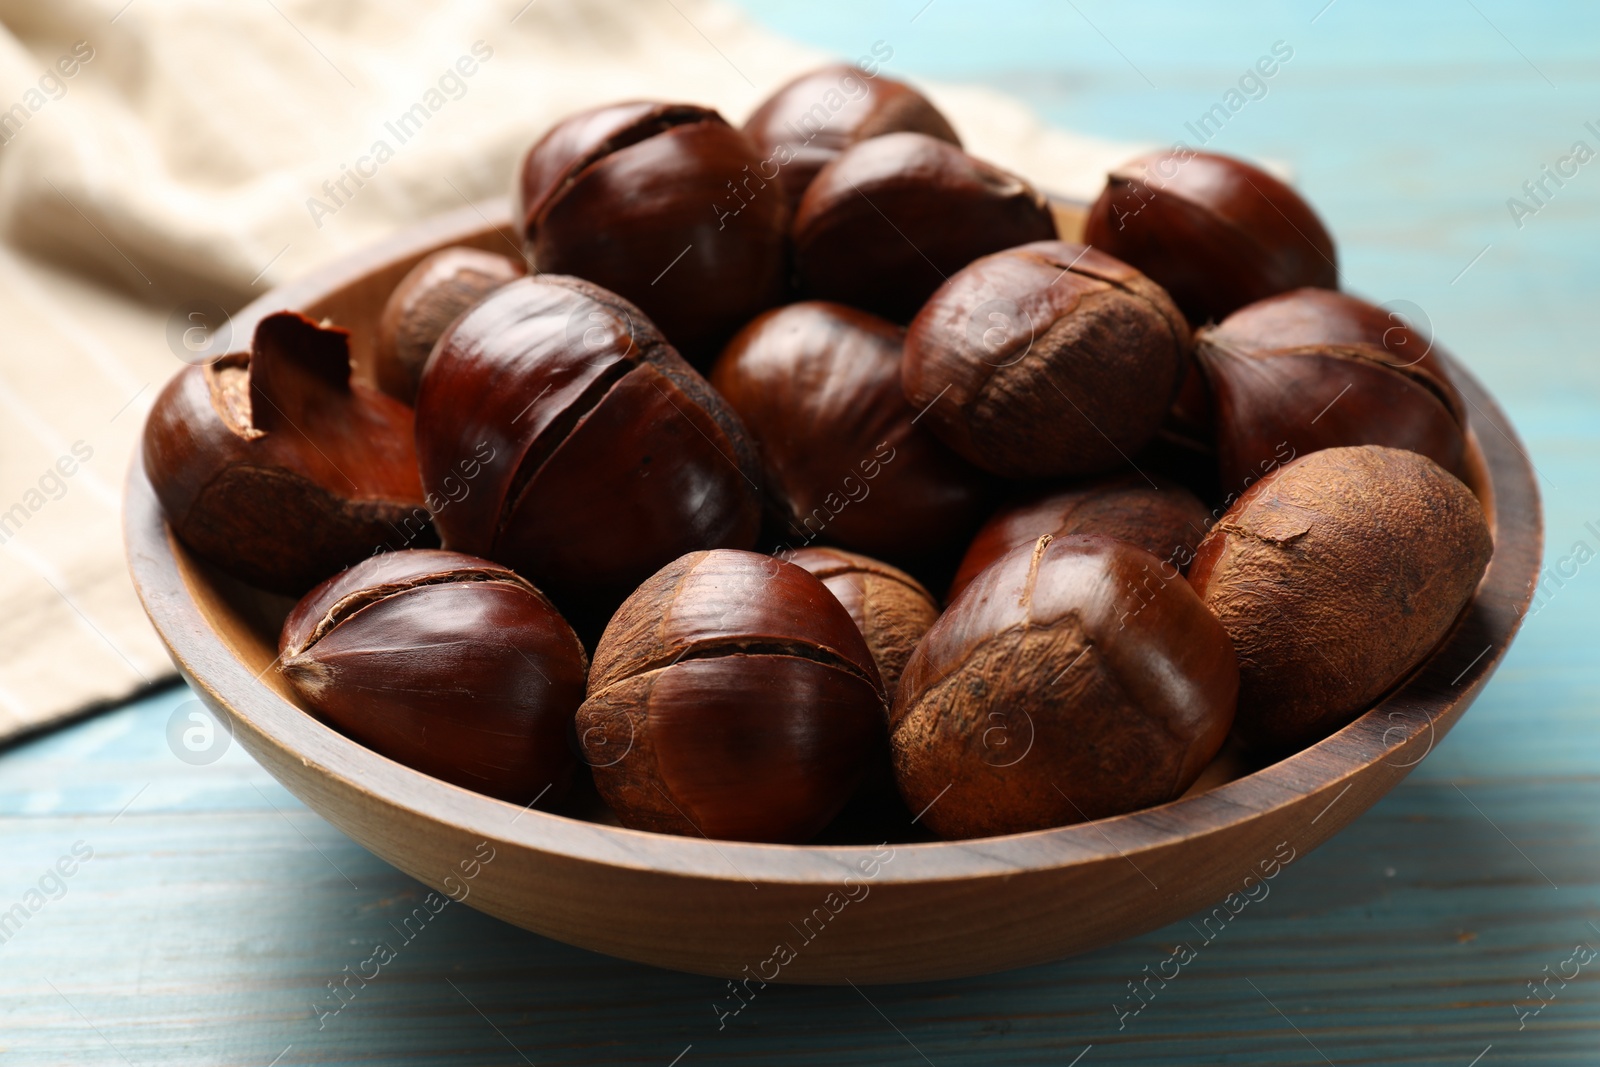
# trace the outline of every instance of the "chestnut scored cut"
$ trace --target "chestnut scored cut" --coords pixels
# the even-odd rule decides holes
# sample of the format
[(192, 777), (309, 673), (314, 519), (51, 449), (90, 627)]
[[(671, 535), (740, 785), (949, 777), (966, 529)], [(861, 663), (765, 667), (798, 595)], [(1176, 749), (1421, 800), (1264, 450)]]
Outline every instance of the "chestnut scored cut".
[(1441, 642), (1472, 597), (1494, 548), (1483, 510), (1469, 489), (1435, 462), (1412, 451), (1367, 445), (1327, 449), (1301, 457), (1257, 482), (1233, 506), (1202, 543), (1188, 579), (1223, 626), (1239, 654), (1241, 681), (1235, 732), (1248, 746), (1272, 754), (1290, 751), (1319, 740), (1354, 719), (1417, 666)]
[[(874, 559), (833, 548), (804, 548), (779, 555), (817, 576), (851, 616), (865, 639), (883, 682), (888, 703), (893, 702), (901, 674), (920, 640), (940, 614), (939, 606), (923, 586), (906, 573)], [(903, 839), (915, 834), (912, 811), (907, 811), (896, 787), (886, 731), (880, 731), (874, 742), (860, 786), (827, 831), (831, 841), (838, 832), (868, 843)]]
[(1464, 427), (1432, 374), (1392, 365), (1380, 350), (1368, 345), (1316, 345), (1246, 354), (1202, 331), (1195, 350), (1210, 384), (1215, 406), (1216, 448), (1223, 489), (1236, 493), (1280, 464), (1286, 456), (1303, 456), (1324, 448), (1372, 444), (1407, 449), (1426, 455), (1457, 476), (1463, 474), (1466, 443)]
[(1141, 156), (1111, 171), (1105, 190), (1090, 208), (1082, 240), (1135, 266), (1165, 288), (1194, 325), (1220, 320), (1246, 304), (1304, 286), (1338, 289), (1339, 274), (1334, 243), (1317, 214), (1295, 190), (1267, 172), (1238, 159), (1179, 146)]
[(1211, 523), (1211, 512), (1191, 491), (1165, 480), (1154, 481), (1138, 473), (1109, 477), (1065, 489), (1039, 493), (993, 515), (972, 541), (951, 584), (946, 600), (951, 601), (984, 569), (1017, 546), (1031, 543), (1044, 534), (1061, 536), (1099, 534), (1132, 544), (1154, 555), (1162, 563), (1161, 574), (1173, 577), (1187, 567)]
[(766, 156), (768, 168), (778, 172), (792, 215), (798, 212), (799, 202), (817, 173), (843, 150), (860, 141), (894, 132), (919, 132), (960, 147), (960, 139), (946, 118), (920, 93), (904, 83), (848, 64), (832, 64), (804, 74), (785, 84), (768, 97), (745, 122), (743, 130)]
[(862, 141), (844, 150), (816, 175), (801, 202), (792, 227), (796, 270), (803, 293), (809, 297), (847, 304), (898, 322), (907, 322), (945, 279), (982, 256), (1025, 243), (1056, 237), (1056, 223), (1044, 196), (1023, 179), (970, 156), (952, 144), (924, 133), (891, 133)]
[(901, 373), (905, 397), (935, 434), (973, 463), (997, 474), (1018, 479), (1081, 476), (1122, 467), (1156, 432), (1174, 396), (1189, 344), (1189, 330), (1180, 312), (1158, 285), (1130, 266), (1085, 245), (1047, 240), (1010, 249), (977, 260), (947, 281), (916, 316), (907, 335)]
[(1443, 352), (1427, 329), (1414, 325), (1396, 311), (1375, 305), (1347, 293), (1329, 289), (1307, 287), (1276, 295), (1243, 307), (1203, 333), (1210, 340), (1250, 354), (1309, 345), (1372, 346), (1386, 354), (1385, 363), (1398, 370), (1412, 370), (1429, 375), (1448, 408), (1463, 425), (1466, 421), (1465, 403), (1440, 358)]
[(786, 287), (786, 242), (789, 214), (781, 188), (769, 187), (755, 172), (764, 158), (753, 142), (713, 110), (693, 105), (645, 101), (606, 106), (575, 114), (557, 125), (527, 151), (516, 182), (514, 216), (535, 271), (576, 275), (613, 291), (642, 307), (674, 346), (699, 366), (707, 365), (727, 338), (756, 313), (781, 301)]
[(278, 312), (258, 322), (249, 353), (232, 353), (205, 364), (191, 365), (172, 378), (159, 394), (143, 432), (143, 456), (146, 473), (176, 536), (197, 555), (237, 578), (273, 592), (295, 595), (379, 549), (427, 542), (431, 535), (412, 439), (413, 415), (406, 405), (350, 379), (348, 331), (320, 326), (295, 312)]
[(1156, 558), (1132, 545), (1098, 536), (1046, 536), (1010, 551), (968, 585), (924, 637), (901, 679), (890, 720), (891, 743), (901, 794), (928, 827), (945, 839), (1010, 834), (1102, 818), (1173, 800), (1190, 787), (1220, 749), (1232, 721), (1240, 673), (1224, 628), (1182, 579), (1152, 581)]
[(450, 783), (518, 804), (553, 803), (568, 791), (577, 762), (567, 739), (574, 712), (582, 700), (587, 662), (576, 635), (546, 598), (527, 580), (491, 561), (439, 550), (414, 550), (376, 555), (316, 587), (287, 617), (280, 638), (280, 672), (306, 704), (346, 734), (384, 756)]
[(904, 668), (917, 644), (941, 612), (930, 593), (910, 575), (879, 560), (833, 548), (802, 548), (781, 557), (817, 576), (856, 622), (877, 667), (888, 698), (892, 701)]
[(812, 837), (838, 813), (860, 781), (871, 753), (882, 744), (886, 697), (870, 651), (848, 612), (818, 579), (794, 564), (752, 552), (719, 550), (686, 554), (650, 578), (616, 611), (597, 647), (585, 701), (576, 716), (580, 745), (602, 795), (626, 827), (730, 840), (801, 842)]
[(424, 365), (438, 338), (456, 317), (494, 289), (526, 273), (524, 264), (504, 256), (467, 247), (450, 247), (425, 256), (394, 288), (379, 318), (373, 354), (374, 373), (379, 389), (408, 404), (413, 404)]
[(903, 330), (882, 319), (837, 303), (802, 302), (762, 314), (733, 339), (715, 366), (710, 380), (741, 418), (755, 440), (764, 463), (773, 537), (798, 548), (819, 538), (912, 568), (943, 561), (954, 555), (981, 519), (990, 476), (961, 458), (917, 422), (917, 411), (906, 402), (900, 383)]
[(416, 429), (423, 484), (441, 497), (455, 481), (458, 463), (488, 447), (489, 457), (466, 479), (466, 493), (438, 510), (434, 518), (447, 548), (498, 560), (531, 579), (561, 607), (582, 635), (598, 633), (612, 609), (652, 572), (686, 552), (711, 547), (750, 547), (759, 528), (759, 461), (736, 415), (635, 307), (615, 294), (580, 279), (546, 275), (519, 279), (497, 290), (452, 324), (428, 362), (418, 395)]

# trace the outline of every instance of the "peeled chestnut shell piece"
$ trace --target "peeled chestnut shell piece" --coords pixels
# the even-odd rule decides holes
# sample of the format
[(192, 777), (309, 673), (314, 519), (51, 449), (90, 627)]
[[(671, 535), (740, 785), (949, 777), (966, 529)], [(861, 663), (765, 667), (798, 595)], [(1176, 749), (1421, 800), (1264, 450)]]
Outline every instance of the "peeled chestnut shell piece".
[(846, 609), (863, 635), (891, 701), (906, 664), (918, 642), (940, 614), (939, 607), (927, 590), (910, 575), (878, 560), (833, 548), (803, 548), (782, 557), (818, 577)]
[(796, 565), (756, 553), (722, 550), (688, 554), (650, 578), (618, 609), (597, 646), (585, 701), (575, 722), (582, 750), (602, 795), (626, 827), (728, 840), (802, 842), (816, 834), (838, 813), (861, 779), (869, 756), (883, 740), (885, 695), (869, 649), (848, 612), (818, 579)]
[(782, 188), (760, 176), (765, 153), (712, 109), (691, 105), (644, 101), (606, 106), (574, 115), (554, 127), (526, 153), (516, 184), (514, 218), (524, 235), (526, 252), (537, 272), (577, 275), (619, 293), (642, 308), (674, 345), (703, 366), (740, 325), (782, 298), (786, 285), (786, 240), (789, 212)]
[(410, 405), (414, 402), (422, 370), (437, 339), (457, 316), (497, 287), (526, 273), (524, 265), (507, 257), (467, 247), (453, 247), (440, 250), (422, 259), (393, 290), (380, 316), (373, 354), (374, 373), (379, 389)]
[(1172, 578), (1188, 566), (1214, 518), (1209, 510), (1192, 492), (1163, 479), (1150, 479), (1138, 473), (1109, 477), (1066, 489), (1041, 493), (1004, 509), (992, 516), (973, 539), (951, 584), (947, 599), (951, 601), (985, 568), (1016, 547), (1036, 541), (1042, 535), (1067, 536), (1097, 534), (1132, 544), (1154, 555), (1162, 564), (1160, 573)]
[(1174, 396), (1189, 344), (1189, 330), (1180, 313), (1160, 287), (1128, 265), (1086, 246), (1048, 240), (1010, 249), (973, 262), (938, 289), (909, 326), (902, 366), (902, 389), (923, 423), (964, 458), (994, 473), (1017, 479), (1080, 476), (1128, 467), (1131, 457), (1153, 437)]
[(686, 552), (709, 547), (750, 547), (756, 539), (760, 522), (759, 463), (737, 417), (637, 308), (614, 294), (580, 279), (546, 275), (521, 279), (501, 287), (457, 320), (441, 339), (425, 370), (417, 400), (417, 445), (424, 487), (442, 501), (434, 513), (446, 548), (498, 560), (537, 583), (585, 635), (597, 634), (612, 610), (646, 577)]
[(1233, 313), (1206, 333), (1211, 340), (1250, 353), (1310, 345), (1369, 345), (1382, 350), (1386, 363), (1399, 370), (1412, 370), (1429, 375), (1448, 408), (1465, 424), (1465, 404), (1439, 357), (1442, 351), (1433, 338), (1417, 330), (1396, 312), (1379, 307), (1357, 297), (1331, 289), (1302, 288), (1255, 302)]
[(926, 428), (916, 425), (917, 411), (906, 402), (900, 383), (903, 330), (883, 319), (837, 304), (807, 301), (762, 314), (732, 340), (715, 367), (710, 380), (746, 424), (761, 453), (772, 510), (772, 537), (793, 549), (820, 539), (910, 566), (952, 556), (981, 519), (991, 477), (955, 454)]
[(316, 587), (289, 614), (280, 637), (280, 671), (304, 703), (346, 734), (384, 756), (450, 783), (518, 804), (551, 803), (565, 795), (577, 764), (567, 737), (584, 689), (587, 660), (577, 637), (546, 597), (524, 578), (493, 562), (447, 551), (415, 550), (376, 555)]
[(1368, 445), (1329, 449), (1304, 456), (1255, 483), (1202, 542), (1188, 579), (1227, 632), (1240, 658), (1240, 697), (1234, 732), (1249, 746), (1270, 753), (1288, 752), (1316, 741), (1350, 722), (1414, 669), (1440, 643), (1472, 597), (1494, 548), (1484, 513), (1472, 491), (1430, 459), (1410, 451)]
[(981, 256), (1020, 244), (1056, 237), (1056, 226), (1044, 196), (1021, 178), (976, 159), (946, 141), (920, 133), (893, 133), (860, 142), (844, 150), (818, 173), (803, 197), (792, 226), (796, 269), (804, 295), (851, 305), (901, 323), (908, 320), (945, 279)]
[(923, 638), (902, 677), (890, 719), (891, 743), (899, 787), (910, 810), (923, 812), (920, 822), (943, 838), (964, 838), (1023, 832), (1106, 817), (1177, 799), (1219, 751), (1233, 718), (1240, 673), (1226, 632), (1181, 577), (1166, 581), (1154, 575), (1157, 560), (1139, 548), (1099, 536), (1044, 537), (1010, 551), (968, 585)]
[(1164, 287), (1193, 324), (1217, 321), (1247, 304), (1303, 285), (1337, 289), (1339, 276), (1334, 242), (1318, 216), (1298, 193), (1268, 172), (1231, 157), (1175, 147), (1139, 157), (1115, 169), (1086, 219), (1083, 241), (1134, 265)]
[(778, 172), (792, 213), (796, 212), (801, 198), (820, 169), (853, 143), (894, 132), (917, 132), (960, 146), (960, 139), (946, 118), (921, 94), (904, 83), (881, 75), (869, 75), (853, 65), (837, 64), (820, 68), (792, 80), (768, 97), (746, 121), (743, 129), (769, 162), (762, 173)]
[(1219, 473), (1225, 492), (1238, 494), (1255, 480), (1289, 460), (1324, 448), (1370, 444), (1409, 449), (1427, 456), (1458, 477), (1464, 467), (1465, 435), (1461, 422), (1432, 376), (1416, 369), (1393, 367), (1381, 350), (1365, 345), (1316, 345), (1246, 354), (1202, 333), (1195, 350), (1209, 381), (1214, 403)]
[(192, 552), (237, 578), (273, 592), (298, 595), (335, 572), (382, 549), (432, 542), (412, 438), (412, 410), (390, 397), (350, 380), (348, 331), (319, 326), (296, 312), (278, 312), (260, 320), (249, 351), (188, 367), (170, 380), (157, 399), (143, 433), (144, 467), (174, 533)]

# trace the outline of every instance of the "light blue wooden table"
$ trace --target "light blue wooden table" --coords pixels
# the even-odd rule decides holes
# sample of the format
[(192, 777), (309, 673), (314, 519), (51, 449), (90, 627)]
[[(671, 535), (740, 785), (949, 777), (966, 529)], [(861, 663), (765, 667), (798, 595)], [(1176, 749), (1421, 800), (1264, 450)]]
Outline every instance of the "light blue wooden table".
[[(1139, 1014), (1120, 1022), (1112, 1006), (1188, 932), (1185, 924), (1060, 964), (965, 981), (868, 990), (771, 988), (721, 1031), (712, 1007), (722, 983), (624, 964), (526, 934), (452, 905), (336, 1015), (318, 1016), (329, 990), (421, 897), (421, 889), (304, 809), (237, 749), (201, 767), (175, 759), (165, 732), (188, 692), (168, 691), (0, 754), (0, 914), (20, 902), (31, 914), (0, 946), (0, 1064), (581, 1064), (1184, 1064), (1600, 1064), (1600, 960), (1577, 946), (1600, 946), (1600, 562), (1567, 560), (1491, 688), (1403, 786), (1324, 848), (1294, 865)], [(1575, 2), (1307, 0), (1229, 4), (925, 0), (746, 0), (746, 8), (773, 27), (850, 57), (882, 38), (896, 48), (891, 73), (987, 82), (1026, 97), (1058, 123), (1107, 136), (1171, 142), (1280, 39), (1295, 50), (1266, 92), (1229, 119), (1214, 147), (1289, 161), (1340, 239), (1347, 286), (1380, 300), (1410, 300), (1510, 410), (1542, 475), (1552, 571), (1579, 541), (1600, 553), (1600, 243), (1600, 161), (1583, 167), (1518, 226), (1505, 202), (1582, 139), (1599, 150), (1600, 8)]]

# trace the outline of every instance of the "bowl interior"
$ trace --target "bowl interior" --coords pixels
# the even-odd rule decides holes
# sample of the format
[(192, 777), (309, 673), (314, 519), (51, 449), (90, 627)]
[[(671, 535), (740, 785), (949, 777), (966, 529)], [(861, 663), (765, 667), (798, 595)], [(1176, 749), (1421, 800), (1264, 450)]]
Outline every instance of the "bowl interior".
[[(276, 310), (291, 309), (350, 329), (354, 375), (360, 380), (372, 383), (372, 339), (387, 296), (418, 260), (441, 247), (462, 245), (520, 258), (520, 250), (509, 222), (509, 204), (502, 200), (467, 208), (431, 221), (391, 241), (267, 294), (235, 316), (236, 336), (249, 337), (259, 319)], [(202, 563), (185, 558), (191, 582), (214, 589), (218, 595), (205, 598), (203, 609), (210, 624), (226, 639), (231, 652), (281, 698), (294, 704), (293, 692), (271, 666), (275, 663), (277, 634), (294, 601), (259, 591)], [(1198, 795), (1261, 770), (1267, 765), (1229, 743), (1183, 797)], [(1495, 483), (1477, 434), (1475, 418), (1468, 434), (1467, 481), (1484, 506), (1492, 529), (1497, 530)], [(574, 798), (558, 809), (564, 814), (617, 826), (617, 821), (591, 788), (576, 789)], [(1077, 239), (1083, 220), (1083, 206), (1056, 199), (1052, 204), (1063, 239)], [(872, 838), (883, 826), (846, 822), (821, 835), (822, 844)], [(902, 840), (933, 840), (912, 828), (900, 827)], [(1456, 363), (1445, 357), (1458, 382), (1464, 377)], [(1487, 418), (1481, 407), (1474, 413)]]
[[(170, 534), (137, 457), (129, 478), (124, 525), (130, 568), (146, 609), (180, 669), (210, 705), (228, 716), (242, 745), (303, 801), (378, 855), (442, 892), (450, 863), (490, 840), (503, 856), (476, 885), (471, 905), (557, 939), (636, 960), (708, 974), (737, 976), (847, 873), (872, 865), (873, 908), (842, 913), (833, 934), (786, 968), (781, 981), (903, 981), (979, 973), (1058, 957), (1158, 927), (1236, 890), (1239, 875), (1286, 838), (1306, 852), (1359, 815), (1423, 758), (1487, 682), (1521, 623), (1538, 576), (1543, 530), (1534, 473), (1511, 426), (1487, 392), (1455, 362), (1445, 361), (1469, 405), (1470, 483), (1488, 509), (1496, 550), (1476, 596), (1443, 644), (1375, 707), (1336, 734), (1272, 765), (1258, 768), (1227, 749), (1185, 796), (1168, 804), (1090, 823), (972, 841), (916, 841), (891, 847), (892, 864), (849, 828), (810, 846), (766, 845), (658, 835), (616, 827), (591, 792), (560, 812), (525, 811), (406, 769), (346, 738), (298, 708), (275, 670), (277, 632), (292, 601), (253, 589), (193, 559)], [(444, 215), (270, 293), (234, 317), (236, 336), (247, 338), (270, 311), (289, 308), (351, 328), (359, 374), (370, 375), (368, 337), (389, 292), (417, 260), (437, 248), (463, 244), (513, 255), (508, 205), (500, 201)]]

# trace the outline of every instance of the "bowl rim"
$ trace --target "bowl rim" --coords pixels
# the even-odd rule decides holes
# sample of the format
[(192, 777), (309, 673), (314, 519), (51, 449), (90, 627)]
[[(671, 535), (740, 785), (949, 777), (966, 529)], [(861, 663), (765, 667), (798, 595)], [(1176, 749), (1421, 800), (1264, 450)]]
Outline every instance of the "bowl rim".
[[(1508, 650), (1535, 591), (1542, 556), (1543, 522), (1535, 471), (1508, 419), (1482, 385), (1452, 357), (1438, 353), (1467, 401), (1469, 437), (1477, 441), (1495, 550), (1481, 585), (1452, 632), (1418, 669), (1355, 721), (1316, 744), (1240, 778), (1161, 805), (1090, 822), (988, 838), (877, 845), (779, 845), (663, 835), (516, 806), (457, 787), (401, 765), (345, 737), (279, 695), (252, 670), (213, 626), (187, 584), (199, 567), (172, 536), (145, 474), (141, 447), (135, 450), (124, 499), (124, 537), (130, 571), (144, 609), (183, 676), (212, 707), (227, 715), (254, 755), (257, 743), (319, 770), (381, 805), (448, 825), (474, 837), (585, 864), (715, 881), (832, 886), (890, 846), (895, 860), (873, 876), (876, 883), (955, 881), (1047, 871), (1117, 855), (1132, 862), (1143, 852), (1226, 829), (1344, 784), (1322, 814), (1338, 802), (1361, 771), (1410, 747), (1426, 732), (1429, 746), (1484, 686)], [(507, 235), (509, 202), (501, 199), (449, 212), (354, 252), (264, 295), (232, 318), (239, 336), (248, 336), (257, 320), (276, 309), (304, 307), (371, 272), (374, 266), (418, 257), (440, 247)]]

